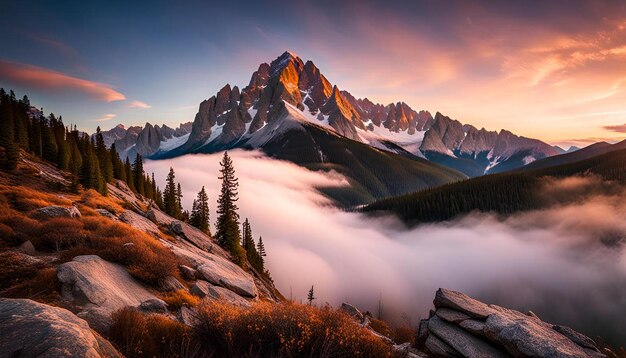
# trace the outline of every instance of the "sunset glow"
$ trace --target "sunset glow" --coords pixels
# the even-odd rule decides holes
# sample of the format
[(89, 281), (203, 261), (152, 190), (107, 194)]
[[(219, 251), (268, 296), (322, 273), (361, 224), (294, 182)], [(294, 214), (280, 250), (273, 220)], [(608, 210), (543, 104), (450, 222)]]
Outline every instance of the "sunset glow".
[[(285, 50), (292, 50), (305, 59), (313, 60), (333, 83), (359, 97), (382, 103), (404, 101), (414, 108), (441, 112), (462, 122), (493, 130), (507, 129), (519, 134), (566, 146), (573, 145), (583, 146), (599, 140), (616, 141), (624, 138), (623, 127), (626, 122), (626, 8), (622, 2), (577, 0), (540, 3), (524, 6), (507, 2), (461, 1), (444, 4), (426, 1), (406, 2), (349, 1), (340, 3), (276, 1), (237, 8), (228, 4), (196, 4), (168, 10), (169, 17), (157, 16), (148, 20), (144, 13), (159, 13), (159, 5), (131, 5), (128, 17), (118, 15), (112, 7), (103, 12), (84, 5), (66, 5), (64, 10), (43, 7), (27, 19), (17, 16), (2, 27), (20, 27), (20, 31), (4, 31), (1, 39), (6, 45), (0, 63), (0, 82), (3, 86), (33, 89), (36, 97), (53, 111), (58, 101), (103, 101), (110, 104), (75, 110), (65, 115), (69, 120), (91, 126), (88, 121), (104, 111), (118, 113), (120, 120), (140, 125), (147, 121), (175, 124), (193, 119), (198, 103), (226, 84), (246, 86), (249, 74), (262, 62), (269, 62)], [(81, 35), (62, 24), (43, 36), (30, 18), (63, 23), (69, 13), (84, 20)], [(123, 36), (120, 30), (131, 25), (132, 32)], [(229, 28), (233, 31), (215, 33), (217, 28)], [(217, 21), (204, 21), (205, 13)], [(154, 31), (161, 31), (164, 36), (154, 36)], [(28, 42), (30, 49), (24, 50), (23, 42)], [(134, 15), (144, 19), (135, 23)], [(125, 97), (137, 98), (125, 103)], [(19, 4), (13, 4), (18, 15)], [(109, 22), (105, 29), (98, 26)], [(35, 52), (46, 55), (31, 56)]]

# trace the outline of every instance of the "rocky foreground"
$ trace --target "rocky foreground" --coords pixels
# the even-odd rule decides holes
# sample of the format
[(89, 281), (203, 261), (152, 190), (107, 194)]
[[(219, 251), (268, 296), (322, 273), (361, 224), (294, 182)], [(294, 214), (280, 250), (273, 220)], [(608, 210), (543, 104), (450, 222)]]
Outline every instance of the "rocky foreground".
[(546, 323), (531, 312), (525, 314), (518, 311), (480, 302), (462, 293), (446, 289), (438, 289), (434, 301), (435, 310), (431, 312), (430, 318), (421, 321), (414, 347), (433, 357), (567, 357), (617, 357), (614, 353), (607, 349), (600, 349), (592, 339), (568, 327)]

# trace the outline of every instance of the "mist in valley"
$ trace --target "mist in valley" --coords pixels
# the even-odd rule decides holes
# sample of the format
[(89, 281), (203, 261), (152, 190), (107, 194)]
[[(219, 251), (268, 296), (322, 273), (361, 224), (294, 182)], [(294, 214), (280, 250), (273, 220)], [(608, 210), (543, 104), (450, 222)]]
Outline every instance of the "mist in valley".
[[(524, 311), (531, 310), (548, 322), (570, 325), (592, 336), (600, 335), (613, 344), (626, 344), (626, 322), (623, 318), (626, 311), (626, 252), (622, 245), (626, 229), (626, 197), (622, 188), (594, 177), (544, 181), (545, 199), (556, 203), (551, 209), (523, 213), (507, 218), (484, 214), (471, 214), (452, 222), (422, 225), (409, 229), (392, 217), (376, 218), (341, 211), (333, 206), (331, 201), (316, 191), (315, 187), (348, 185), (340, 175), (312, 172), (287, 162), (270, 159), (258, 151), (230, 151), (239, 181), (239, 212), (242, 220), (249, 217), (255, 239), (262, 235), (268, 254), (266, 262), (278, 289), (287, 297), (292, 296), (294, 300), (305, 300), (308, 290), (314, 284), (318, 304), (330, 303), (333, 307), (345, 302), (376, 312), (381, 301), (384, 314), (396, 317), (402, 312), (409, 314), (416, 325), (418, 318), (427, 316), (437, 288), (444, 287), (464, 292), (478, 299)], [(168, 171), (172, 166), (182, 186), (184, 207), (188, 210), (199, 189), (204, 185), (210, 197), (211, 223), (215, 223), (215, 208), (220, 186), (218, 178), (220, 154), (190, 155), (164, 161), (145, 161), (145, 171), (154, 173), (162, 188)]]

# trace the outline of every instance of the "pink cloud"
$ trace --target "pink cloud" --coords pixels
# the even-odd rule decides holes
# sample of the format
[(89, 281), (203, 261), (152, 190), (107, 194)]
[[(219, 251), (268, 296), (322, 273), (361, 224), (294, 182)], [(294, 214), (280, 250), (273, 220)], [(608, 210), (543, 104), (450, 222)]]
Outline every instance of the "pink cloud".
[(610, 131), (621, 133), (626, 133), (626, 124), (621, 124), (623, 125), (615, 125), (603, 126), (604, 129)]
[(148, 104), (144, 102), (136, 100), (132, 101), (131, 101), (129, 105), (130, 108), (136, 108), (147, 109), (152, 107)]
[(0, 79), (27, 87), (43, 90), (52, 91), (71, 91), (87, 95), (96, 100), (110, 102), (124, 100), (126, 99), (125, 95), (113, 89), (110, 85), (74, 77), (52, 70), (31, 65), (0, 61)]

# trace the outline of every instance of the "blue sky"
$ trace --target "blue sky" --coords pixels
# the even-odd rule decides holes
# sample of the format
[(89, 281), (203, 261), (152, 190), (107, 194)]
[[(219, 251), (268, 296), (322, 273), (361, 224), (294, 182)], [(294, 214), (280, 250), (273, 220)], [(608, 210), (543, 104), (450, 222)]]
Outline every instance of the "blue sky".
[(33, 103), (85, 129), (109, 128), (117, 124), (141, 125), (147, 121), (172, 125), (193, 120), (199, 102), (217, 92), (224, 84), (245, 86), (260, 63), (269, 62), (286, 50), (294, 51), (305, 60), (312, 59), (332, 83), (357, 95), (383, 103), (405, 101), (414, 108), (442, 112), (461, 121), (494, 130), (505, 128), (520, 134), (541, 138), (555, 143), (583, 145), (596, 140), (618, 140), (624, 137), (626, 118), (626, 5), (620, 1), (559, 0), (546, 2), (490, 1), (388, 1), (190, 1), (186, 2), (56, 1), (13, 1), (2, 5), (8, 20), (0, 22), (0, 86), (28, 94)]

